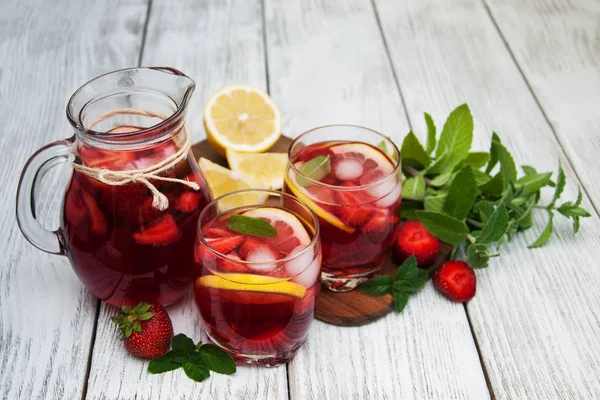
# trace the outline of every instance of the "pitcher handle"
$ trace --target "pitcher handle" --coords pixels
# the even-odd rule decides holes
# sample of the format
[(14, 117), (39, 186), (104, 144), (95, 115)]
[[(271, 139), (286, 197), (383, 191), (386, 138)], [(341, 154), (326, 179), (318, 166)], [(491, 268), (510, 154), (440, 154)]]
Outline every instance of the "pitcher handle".
[(72, 137), (71, 139), (59, 140), (42, 147), (31, 156), (23, 168), (17, 189), (16, 210), (17, 223), (22, 233), (29, 242), (41, 250), (51, 254), (64, 255), (65, 250), (61, 243), (57, 230), (51, 231), (43, 227), (36, 218), (35, 205), (35, 196), (42, 179), (50, 169), (61, 163), (71, 161), (71, 155), (69, 148), (73, 141)]

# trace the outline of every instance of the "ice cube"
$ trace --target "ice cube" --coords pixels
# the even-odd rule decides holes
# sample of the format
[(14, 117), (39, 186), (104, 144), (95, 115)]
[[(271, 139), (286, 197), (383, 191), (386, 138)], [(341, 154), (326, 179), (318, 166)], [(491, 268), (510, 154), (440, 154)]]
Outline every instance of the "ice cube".
[(402, 189), (402, 185), (398, 182), (397, 181), (396, 187), (386, 196), (379, 200), (375, 203), (376, 207), (382, 208), (386, 208), (392, 206), (398, 199), (401, 195)]
[(273, 250), (268, 247), (260, 246), (252, 250), (246, 257), (246, 261), (251, 262), (246, 265), (246, 267), (256, 272), (271, 272), (276, 268), (277, 264), (275, 263), (269, 263), (278, 259), (277, 254)]
[[(314, 258), (314, 253), (312, 249), (308, 249), (297, 257), (287, 262), (285, 266), (287, 272), (289, 276), (294, 276), (293, 281), (294, 281), (308, 288), (313, 285), (320, 272), (320, 266), (321, 264), (320, 257)], [(299, 253), (307, 247), (304, 246), (298, 246), (291, 251), (288, 256), (293, 256)]]
[[(375, 170), (371, 173), (366, 174), (361, 181), (361, 185), (365, 185), (374, 184), (366, 189), (367, 193), (374, 198), (380, 199), (389, 194), (395, 189), (398, 183), (396, 177), (389, 177), (385, 178), (383, 172)], [(379, 181), (381, 181), (380, 183), (374, 183)]]
[(362, 175), (364, 171), (363, 164), (359, 161), (355, 159), (344, 159), (334, 164), (334, 171), (337, 178), (341, 180), (353, 180), (358, 178)]

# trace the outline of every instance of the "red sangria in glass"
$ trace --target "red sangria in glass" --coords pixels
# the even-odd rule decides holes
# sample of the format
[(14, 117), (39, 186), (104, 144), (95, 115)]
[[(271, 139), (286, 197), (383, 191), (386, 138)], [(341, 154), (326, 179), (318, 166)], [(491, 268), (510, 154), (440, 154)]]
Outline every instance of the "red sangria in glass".
[(314, 129), (303, 134), (294, 140), (289, 149), (289, 160), (285, 178), (284, 192), (294, 195), (309, 206), (319, 218), (323, 260), (322, 276), (324, 284), (333, 291), (348, 291), (378, 273), (391, 248), (393, 231), (399, 220), (402, 185), (399, 151), (392, 141), (377, 132), (363, 127), (348, 125), (332, 125)]
[[(66, 255), (81, 281), (95, 296), (114, 306), (134, 305), (143, 300), (169, 304), (184, 296), (192, 285), (194, 271), (194, 244), (198, 217), (210, 199), (209, 190), (189, 148), (189, 137), (184, 125), (187, 104), (194, 89), (194, 81), (177, 70), (160, 68), (133, 68), (103, 75), (82, 86), (72, 97), (67, 108), (67, 115), (76, 132), (72, 138), (52, 143), (34, 154), (25, 167), (19, 184), (17, 214), (21, 231), (35, 246), (47, 252)], [(60, 228), (54, 232), (47, 231), (36, 221), (33, 212), (37, 183), (48, 169), (62, 161), (71, 161), (74, 171), (65, 194)]]
[(213, 342), (228, 351), (238, 362), (255, 363), (266, 366), (274, 366), (289, 360), (306, 339), (315, 313), (315, 298), (320, 289), (320, 277), (321, 257), (317, 219), (310, 209), (293, 197), (280, 192), (257, 190), (246, 190), (232, 193), (218, 198), (207, 206), (200, 216), (198, 235), (196, 246), (197, 276), (194, 286), (195, 300), (208, 336)]

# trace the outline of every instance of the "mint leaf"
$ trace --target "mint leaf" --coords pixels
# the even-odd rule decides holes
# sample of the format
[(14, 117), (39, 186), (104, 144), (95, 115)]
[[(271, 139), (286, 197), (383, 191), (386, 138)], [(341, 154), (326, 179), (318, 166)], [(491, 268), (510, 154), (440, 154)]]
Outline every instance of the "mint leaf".
[(490, 181), (491, 177), (486, 173), (478, 169), (473, 169), (474, 177), (475, 175), (476, 185), (479, 187), (484, 184)]
[(426, 151), (429, 155), (433, 152), (436, 146), (436, 127), (432, 118), (428, 113), (424, 113), (426, 123), (427, 127), (427, 135)]
[(479, 243), (475, 243), (470, 245), (467, 250), (467, 261), (470, 267), (474, 269), (479, 269), (488, 267), (489, 263), (489, 256), (487, 250), (487, 246), (483, 244)]
[(551, 202), (547, 207), (549, 209), (553, 208), (556, 203), (557, 200), (559, 199), (563, 192), (566, 184), (566, 180), (564, 172), (561, 164), (559, 162), (559, 167), (556, 185), (555, 192), (553, 198)]
[(576, 206), (571, 204), (566, 203), (556, 209), (558, 210), (557, 211), (566, 217), (591, 217), (590, 213), (581, 207)]
[(504, 205), (505, 204), (500, 204), (494, 211), (484, 225), (479, 236), (478, 237), (476, 242), (479, 244), (488, 244), (500, 240), (506, 231), (508, 224), (508, 214)]
[(394, 309), (396, 313), (399, 313), (403, 311), (407, 304), (408, 303), (409, 295), (408, 293), (403, 291), (399, 291), (394, 293)]
[(236, 366), (235, 362), (229, 354), (217, 346), (212, 344), (205, 344), (200, 347), (199, 351), (202, 362), (207, 368), (217, 373), (230, 375), (236, 372)]
[(448, 183), (452, 176), (452, 172), (448, 171), (441, 174), (436, 177), (429, 182), (430, 185), (436, 187), (442, 187), (446, 185)]
[(486, 200), (481, 200), (475, 204), (473, 208), (473, 212), (478, 215), (479, 215), (480, 220), (483, 222), (487, 221), (488, 219), (492, 214), (495, 210), (495, 209), (494, 205), (490, 202)]
[(450, 153), (446, 153), (436, 158), (436, 160), (432, 162), (429, 166), (422, 171), (422, 174), (431, 176), (432, 175), (441, 174), (447, 172), (451, 172), (454, 165), (450, 165), (448, 162), (450, 158)]
[(277, 232), (273, 226), (267, 221), (257, 218), (249, 217), (241, 215), (232, 215), (227, 222), (227, 228), (240, 233), (253, 236), (262, 237), (273, 237), (277, 235)]
[(469, 232), (469, 230), (465, 222), (443, 214), (435, 212), (418, 210), (416, 212), (417, 216), (423, 225), (435, 236), (443, 241), (454, 245), (458, 244), (464, 240)]
[(526, 175), (518, 180), (517, 179), (516, 185), (521, 187), (522, 189), (520, 196), (527, 196), (538, 192), (543, 187), (548, 185), (551, 179), (552, 173), (546, 173), (538, 174), (532, 174)]
[(191, 339), (184, 334), (180, 333), (181, 334), (178, 334), (173, 337), (171, 345), (173, 350), (187, 350), (194, 349), (195, 345), (192, 339)]
[(402, 145), (401, 150), (402, 159), (403, 163), (409, 160), (415, 161), (422, 166), (426, 167), (431, 163), (431, 159), (413, 132), (411, 130), (405, 138)]
[(526, 175), (536, 175), (538, 174), (536, 169), (534, 167), (527, 165), (526, 165), (521, 166), (521, 167), (525, 174)]
[(424, 179), (421, 175), (417, 175), (417, 176), (406, 179), (403, 183), (403, 188), (402, 190), (403, 198), (407, 199), (416, 200), (423, 200), (425, 193), (426, 185)]
[(393, 278), (388, 275), (382, 275), (373, 278), (365, 282), (359, 286), (361, 292), (371, 296), (382, 296), (388, 293), (391, 293), (392, 291)]
[(459, 220), (464, 220), (469, 213), (474, 203), (477, 192), (475, 178), (471, 167), (467, 165), (456, 174), (449, 186), (448, 193), (443, 208), (444, 213)]
[(516, 221), (517, 226), (522, 230), (528, 229), (533, 226), (532, 212), (537, 200), (534, 195), (527, 200), (527, 207), (524, 212), (520, 215)]
[(304, 187), (310, 186), (312, 183), (309, 179), (315, 181), (319, 181), (329, 174), (331, 171), (331, 167), (330, 156), (328, 155), (326, 156), (318, 156), (308, 161), (302, 165), (299, 169), (300, 175), (297, 175), (296, 180), (298, 184)]
[(543, 246), (549, 239), (551, 236), (553, 232), (553, 213), (550, 211), (548, 211), (549, 215), (549, 219), (547, 224), (545, 228), (541, 234), (535, 242), (528, 247), (530, 248), (535, 248)]
[(427, 281), (429, 277), (428, 272), (418, 267), (415, 256), (410, 256), (402, 265), (398, 267), (394, 280), (393, 289), (395, 295), (399, 291), (410, 292), (414, 292), (420, 289)]
[(496, 197), (500, 197), (502, 195), (504, 187), (504, 182), (503, 171), (499, 171), (494, 177), (484, 184), (479, 186), (479, 188), (484, 194)]
[(181, 365), (173, 361), (174, 351), (170, 351), (165, 354), (161, 356), (153, 358), (150, 362), (148, 366), (148, 372), (153, 374), (157, 374), (166, 372), (174, 370), (180, 367)]
[(439, 157), (446, 153), (449, 154), (447, 164), (454, 166), (461, 160), (466, 157), (472, 144), (473, 132), (473, 119), (469, 108), (467, 104), (463, 104), (452, 111), (445, 123), (440, 136), (435, 156)]
[(424, 210), (430, 211), (441, 212), (445, 203), (447, 195), (447, 191), (443, 191), (445, 192), (434, 194), (426, 195), (424, 199)]
[(503, 182), (503, 188), (506, 189), (510, 186), (510, 184), (516, 182), (517, 172), (515, 163), (509, 151), (498, 141), (492, 141), (492, 147), (494, 151), (497, 155), (500, 166), (500, 172), (502, 172)]
[(208, 368), (204, 364), (200, 362), (196, 362), (194, 363), (189, 361), (183, 364), (183, 368), (186, 375), (191, 379), (197, 382), (202, 382), (210, 376), (210, 372)]
[(478, 169), (484, 166), (488, 163), (490, 158), (490, 154), (486, 152), (470, 152), (465, 159), (464, 159), (455, 167), (455, 171), (462, 169), (466, 165), (471, 165), (474, 169)]
[(385, 141), (383, 140), (378, 143), (377, 147), (383, 151), (383, 152), (387, 154), (387, 145)]
[(498, 162), (499, 160), (499, 148), (494, 144), (501, 144), (501, 142), (499, 136), (494, 132), (493, 132), (491, 144), (490, 149), (490, 159), (485, 172), (489, 174), (493, 169)]

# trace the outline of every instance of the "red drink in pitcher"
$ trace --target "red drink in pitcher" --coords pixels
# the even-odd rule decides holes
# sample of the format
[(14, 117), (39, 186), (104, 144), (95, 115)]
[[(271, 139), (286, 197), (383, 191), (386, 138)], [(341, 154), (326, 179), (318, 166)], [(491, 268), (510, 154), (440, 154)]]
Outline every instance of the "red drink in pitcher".
[[(194, 284), (195, 299), (207, 333), (212, 341), (229, 351), (236, 360), (270, 366), (288, 361), (306, 339), (310, 325), (314, 317), (315, 298), (320, 288), (320, 271), (321, 257), (314, 216), (297, 200), (282, 193), (263, 191), (245, 191), (223, 196), (221, 200), (231, 196), (246, 196), (250, 193), (257, 193), (254, 199), (263, 198), (267, 193), (282, 200), (278, 204), (268, 205), (258, 204), (239, 208), (216, 215), (210, 204), (201, 217), (200, 226), (196, 250), (199, 275)], [(246, 234), (230, 229), (229, 223), (235, 215), (267, 221), (276, 230), (273, 236), (268, 237)]]
[[(323, 281), (331, 290), (340, 291), (350, 290), (363, 281), (377, 273), (388, 254), (392, 244), (393, 231), (399, 220), (399, 209), (402, 185), (397, 150), (391, 141), (370, 130), (352, 126), (331, 126), (317, 129), (301, 136), (293, 142), (289, 152), (290, 158), (286, 175), (284, 191), (293, 194), (306, 203), (317, 215), (320, 223), (323, 258)], [(341, 133), (357, 130), (363, 141), (334, 140), (322, 140), (329, 135), (320, 130), (334, 129)], [(364, 141), (369, 138), (369, 134), (382, 143), (381, 147), (392, 150), (390, 155), (376, 145)], [(317, 143), (310, 143), (310, 138), (315, 132), (319, 132)]]
[[(164, 212), (153, 206), (153, 195), (144, 183), (130, 183), (120, 186), (109, 186), (76, 170), (67, 191), (64, 205), (63, 230), (70, 247), (69, 257), (78, 276), (94, 295), (112, 305), (134, 305), (143, 300), (169, 304), (183, 296), (189, 289), (193, 276), (194, 265), (193, 248), (198, 218), (201, 211), (210, 200), (209, 192), (192, 155), (188, 157), (167, 172), (167, 176), (198, 183), (202, 189), (197, 191), (178, 183), (155, 181), (155, 188), (169, 199), (169, 206)], [(114, 171), (138, 170), (149, 167), (174, 154), (179, 149), (172, 138), (163, 143), (138, 151), (109, 151), (81, 146), (79, 152), (83, 165), (95, 168), (104, 168)], [(116, 132), (135, 131), (137, 128), (121, 127)]]

